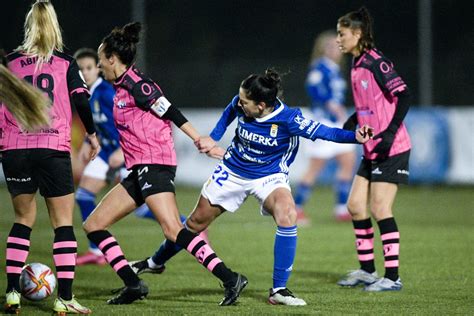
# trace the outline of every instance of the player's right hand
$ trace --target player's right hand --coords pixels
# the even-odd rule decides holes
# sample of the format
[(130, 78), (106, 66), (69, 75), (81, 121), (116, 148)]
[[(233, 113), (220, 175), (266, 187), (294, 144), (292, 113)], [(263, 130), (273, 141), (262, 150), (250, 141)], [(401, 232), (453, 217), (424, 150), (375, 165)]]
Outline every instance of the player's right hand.
[(198, 149), (201, 153), (205, 153), (209, 152), (212, 148), (216, 147), (216, 143), (210, 136), (206, 136), (204, 137), (200, 137), (197, 141), (196, 139), (195, 144)]

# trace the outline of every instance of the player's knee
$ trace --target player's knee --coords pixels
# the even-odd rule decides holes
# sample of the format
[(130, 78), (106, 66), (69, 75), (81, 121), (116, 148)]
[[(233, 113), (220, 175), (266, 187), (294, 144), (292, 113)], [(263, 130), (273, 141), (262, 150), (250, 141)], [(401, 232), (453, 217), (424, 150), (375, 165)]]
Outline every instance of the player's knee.
[(186, 222), (186, 227), (190, 230), (194, 232), (198, 233), (206, 229), (208, 225), (207, 226), (207, 221), (191, 216)]
[(297, 215), (295, 207), (290, 207), (292, 206), (288, 205), (279, 210), (275, 210), (274, 215), (275, 221), (278, 226), (280, 226), (287, 227), (296, 225), (296, 221)]
[(354, 200), (349, 199), (347, 202), (347, 208), (350, 214), (354, 216), (365, 212), (365, 210), (366, 206), (364, 204)]

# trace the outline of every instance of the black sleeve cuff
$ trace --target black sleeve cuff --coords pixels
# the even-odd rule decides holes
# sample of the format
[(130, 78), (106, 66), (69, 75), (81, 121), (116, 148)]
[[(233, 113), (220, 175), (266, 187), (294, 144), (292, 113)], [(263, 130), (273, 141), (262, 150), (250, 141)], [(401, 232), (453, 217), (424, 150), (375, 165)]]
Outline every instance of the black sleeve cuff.
[(82, 92), (84, 93), (76, 93), (71, 96), (72, 100), (76, 108), (78, 114), (86, 130), (87, 134), (92, 134), (96, 132), (95, 126), (93, 120), (92, 113), (89, 104), (88, 97), (88, 93)]
[(181, 113), (179, 109), (173, 106), (170, 106), (163, 116), (162, 117), (162, 118), (170, 120), (179, 128), (188, 121), (185, 116)]

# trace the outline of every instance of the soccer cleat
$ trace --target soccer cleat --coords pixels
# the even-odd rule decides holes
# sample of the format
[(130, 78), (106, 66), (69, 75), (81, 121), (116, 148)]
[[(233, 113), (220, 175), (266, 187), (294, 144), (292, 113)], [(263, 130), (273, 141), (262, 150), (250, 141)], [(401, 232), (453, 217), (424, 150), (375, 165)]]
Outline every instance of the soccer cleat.
[(236, 279), (232, 281), (234, 282), (229, 282), (229, 284), (224, 284), (225, 292), (224, 290), (224, 295), (225, 295), (221, 302), (218, 304), (221, 306), (226, 306), (234, 304), (238, 298), (240, 294), (246, 286), (248, 284), (248, 280), (244, 275), (238, 274), (237, 275)]
[(307, 216), (302, 208), (297, 208), (297, 217), (296, 222), (299, 227), (306, 227), (311, 225), (311, 219), (308, 217)]
[(21, 307), (20, 303), (21, 299), (21, 294), (15, 290), (9, 291), (11, 292), (6, 293), (6, 302), (4, 308), (6, 314), (19, 314), (20, 312)]
[(377, 281), (369, 285), (364, 288), (364, 291), (372, 292), (393, 291), (399, 291), (402, 289), (403, 285), (399, 277), (396, 281), (391, 280), (387, 278), (381, 278)]
[(364, 270), (360, 269), (357, 270), (351, 271), (350, 271), (345, 277), (336, 283), (339, 285), (345, 287), (352, 287), (356, 286), (360, 284), (369, 285), (377, 281), (378, 280), (378, 276), (376, 272), (370, 273)]
[(275, 292), (274, 293), (272, 289), (270, 289), (269, 299), (268, 297), (268, 302), (273, 305), (277, 305), (282, 304), (280, 305), (297, 306), (304, 306), (308, 304), (303, 300), (303, 299), (295, 297), (293, 293), (287, 288), (284, 288), (279, 290)]
[(81, 266), (79, 265), (93, 264), (100, 265), (104, 265), (107, 263), (104, 255), (102, 254), (99, 255), (91, 251), (89, 251), (81, 255), (78, 255), (76, 261), (76, 265)]
[(163, 273), (165, 269), (165, 265), (161, 265), (155, 268), (153, 268), (149, 267), (147, 259), (143, 259), (145, 260), (137, 261), (133, 261), (129, 262), (129, 264), (133, 271), (138, 275), (145, 273), (159, 274)]
[(138, 285), (133, 287), (131, 286), (126, 286), (121, 289), (118, 295), (108, 300), (107, 303), (113, 305), (129, 304), (139, 299), (144, 299), (148, 294), (148, 287), (143, 280), (140, 280)]
[(74, 297), (70, 300), (65, 300), (59, 297), (54, 301), (53, 310), (54, 314), (62, 316), (64, 316), (67, 314), (91, 314), (92, 311), (88, 308), (83, 306), (79, 303), (77, 301)]

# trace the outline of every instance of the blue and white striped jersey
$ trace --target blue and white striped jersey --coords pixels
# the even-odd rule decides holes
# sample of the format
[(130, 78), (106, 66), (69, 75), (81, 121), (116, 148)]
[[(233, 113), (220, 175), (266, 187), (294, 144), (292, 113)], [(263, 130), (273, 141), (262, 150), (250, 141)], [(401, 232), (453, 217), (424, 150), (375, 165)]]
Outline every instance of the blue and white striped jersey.
[(314, 61), (311, 65), (305, 84), (306, 90), (311, 100), (311, 109), (315, 119), (320, 120), (324, 118), (336, 122), (337, 119), (334, 115), (328, 108), (327, 103), (331, 101), (342, 106), (344, 103), (347, 86), (346, 81), (342, 78), (339, 65), (328, 58), (324, 57)]
[(318, 138), (343, 143), (357, 143), (354, 132), (335, 128), (331, 128), (318, 122), (304, 117), (298, 108), (290, 108), (280, 100), (273, 112), (261, 118), (247, 118), (238, 104), (239, 97), (235, 96), (231, 102), (226, 108), (210, 135), (216, 141), (221, 139), (229, 125), (237, 118), (238, 122), (234, 137), (224, 157), (224, 163), (232, 172), (244, 178), (255, 179), (277, 173), (283, 173), (288, 174), (290, 165), (294, 160), (298, 150), (300, 136), (313, 140)]

